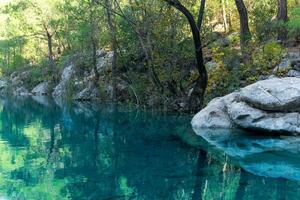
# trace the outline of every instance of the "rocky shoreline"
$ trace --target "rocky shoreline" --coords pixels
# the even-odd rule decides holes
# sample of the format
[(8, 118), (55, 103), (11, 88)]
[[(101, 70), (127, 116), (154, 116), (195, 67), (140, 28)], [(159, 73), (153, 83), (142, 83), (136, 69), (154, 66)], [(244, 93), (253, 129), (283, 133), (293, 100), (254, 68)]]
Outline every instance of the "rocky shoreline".
[[(51, 80), (45, 80), (32, 87), (27, 84), (31, 77), (32, 69), (14, 72), (8, 77), (2, 77), (0, 80), (0, 93), (3, 95), (9, 94), (15, 96), (47, 96), (52, 97), (55, 99), (69, 99), (81, 101), (90, 100), (111, 99), (113, 95), (113, 88), (110, 76), (110, 74), (112, 63), (113, 52), (102, 50), (97, 51), (97, 67), (98, 71), (101, 75), (99, 82), (99, 86), (93, 82), (95, 77), (93, 70), (82, 69), (80, 64), (80, 59), (84, 59), (84, 56), (75, 55), (66, 61), (60, 73), (59, 81), (55, 82)], [(117, 88), (117, 92), (121, 93), (125, 96), (128, 92), (128, 84), (122, 80), (118, 80)], [(99, 90), (100, 86), (102, 90), (102, 95)]]

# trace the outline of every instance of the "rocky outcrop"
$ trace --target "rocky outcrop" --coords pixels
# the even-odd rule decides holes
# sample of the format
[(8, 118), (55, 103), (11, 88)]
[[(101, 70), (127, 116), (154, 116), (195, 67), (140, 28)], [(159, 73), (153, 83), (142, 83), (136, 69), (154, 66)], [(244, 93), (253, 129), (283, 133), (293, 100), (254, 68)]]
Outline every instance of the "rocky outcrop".
[(33, 89), (31, 92), (33, 95), (38, 96), (42, 96), (49, 95), (51, 92), (51, 83), (48, 81), (44, 82), (43, 82), (39, 84), (34, 88)]
[[(89, 72), (81, 70), (82, 66), (78, 66), (76, 59), (79, 58), (74, 58), (70, 60), (68, 65), (63, 71), (60, 80), (59, 84), (54, 88), (52, 95), (55, 98), (64, 98), (66, 95), (75, 100), (94, 100), (100, 98), (100, 93), (96, 83), (94, 83), (95, 79), (95, 75), (93, 70)], [(113, 52), (109, 51), (108, 52), (104, 50), (99, 50), (97, 53), (98, 58), (97, 59), (97, 68), (102, 78), (105, 72), (110, 70), (112, 65)]]
[(202, 111), (195, 115), (192, 122), (194, 128), (233, 128), (234, 126), (233, 122), (230, 118), (227, 112), (227, 105), (232, 103), (236, 97), (236, 93), (234, 93), (226, 96), (222, 98), (217, 98), (211, 101), (206, 108), (205, 107)]
[(295, 133), (300, 134), (300, 79), (296, 78), (289, 77), (285, 78), (276, 78), (260, 81), (257, 82), (227, 96), (213, 100), (208, 106), (197, 114), (192, 121), (192, 125), (194, 129), (209, 128), (226, 128), (226, 129), (238, 127), (248, 130), (257, 130), (269, 132), (289, 133), (293, 134)]
[[(86, 55), (79, 54), (75, 54), (66, 59), (62, 69), (60, 77), (57, 85), (54, 85), (54, 80), (49, 81), (45, 80), (36, 85), (32, 85), (35, 83), (31, 80), (32, 72), (32, 66), (25, 66), (22, 70), (13, 72), (10, 76), (5, 78), (3, 77), (0, 78), (0, 94), (11, 94), (15, 96), (26, 96), (30, 95), (37, 96), (52, 96), (55, 100), (60, 101), (68, 98), (76, 100), (93, 100), (100, 99), (100, 92), (98, 86), (102, 87), (104, 93), (101, 97), (111, 99), (112, 97), (111, 71), (114, 52), (102, 49), (97, 52), (97, 68), (100, 75), (100, 79), (97, 83), (93, 83), (95, 80), (95, 74), (93, 68), (86, 66)], [(127, 92), (127, 84), (123, 84), (124, 81), (118, 81), (117, 88), (118, 92), (122, 93), (126, 90)]]
[(97, 68), (100, 73), (104, 71), (106, 71), (110, 69), (111, 69), (112, 65), (112, 62), (114, 53), (113, 51), (109, 51), (107, 52), (103, 50), (99, 50), (101, 51), (98, 51), (98, 57), (97, 64)]
[(90, 82), (86, 88), (85, 88), (77, 94), (75, 95), (74, 100), (83, 101), (85, 101), (93, 99), (98, 99), (100, 98), (100, 94), (99, 90), (95, 85), (94, 83)]
[(61, 76), (60, 83), (55, 87), (53, 92), (52, 95), (55, 98), (62, 97), (67, 94), (66, 93), (69, 85), (71, 84), (73, 76), (75, 75), (75, 68), (74, 64), (70, 64), (69, 66), (64, 69)]
[(11, 92), (14, 96), (26, 96), (30, 95), (30, 93), (26, 86), (25, 82), (30, 78), (30, 72), (28, 69), (27, 71), (17, 72), (15, 72), (11, 74), (9, 84)]
[(258, 109), (270, 111), (280, 111), (284, 112), (291, 111), (300, 111), (300, 79), (296, 78), (275, 78), (273, 79), (269, 79), (264, 81), (260, 81), (246, 87), (241, 90), (239, 94), (240, 100), (241, 101), (251, 105)]
[(282, 75), (285, 77), (300, 77), (300, 53), (298, 52), (290, 52), (282, 59), (278, 66), (275, 67), (273, 71), (274, 74), (280, 73), (284, 73), (280, 75)]

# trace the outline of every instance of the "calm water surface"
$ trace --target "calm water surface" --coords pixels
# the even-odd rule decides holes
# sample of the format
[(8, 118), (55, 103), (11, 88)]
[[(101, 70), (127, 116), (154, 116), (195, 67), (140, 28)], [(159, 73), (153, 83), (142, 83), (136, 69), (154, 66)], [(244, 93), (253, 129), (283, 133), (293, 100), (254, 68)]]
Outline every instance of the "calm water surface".
[(137, 200), (174, 199), (182, 200), (203, 199), (229, 199), (269, 199), (300, 199), (300, 156), (299, 151), (300, 142), (298, 138), (284, 137), (270, 138), (236, 134), (230, 134), (221, 131), (222, 137), (216, 135), (220, 135), (220, 130), (202, 132), (202, 137), (196, 135), (189, 125), (191, 116), (179, 116), (154, 112), (148, 112), (131, 109), (106, 105), (98, 105), (86, 103), (69, 105), (65, 105), (41, 98), (34, 99), (1, 99), (0, 104), (0, 199), (35, 200), (92, 199), (107, 200), (114, 199)]

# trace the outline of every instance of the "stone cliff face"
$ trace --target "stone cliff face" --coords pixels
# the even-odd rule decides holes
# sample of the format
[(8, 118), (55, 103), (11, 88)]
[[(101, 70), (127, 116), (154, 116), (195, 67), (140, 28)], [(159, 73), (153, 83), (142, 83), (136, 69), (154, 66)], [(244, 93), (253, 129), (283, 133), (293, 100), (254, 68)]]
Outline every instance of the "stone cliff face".
[(276, 78), (260, 81), (241, 89), (241, 90), (220, 98), (215, 99), (208, 104), (208, 106), (195, 115), (192, 121), (192, 125), (194, 129), (211, 128), (223, 128), (227, 129), (232, 128), (240, 128), (248, 130), (257, 130), (269, 132), (288, 133), (292, 134), (296, 133), (300, 135), (300, 79), (293, 77), (287, 77), (285, 78)]

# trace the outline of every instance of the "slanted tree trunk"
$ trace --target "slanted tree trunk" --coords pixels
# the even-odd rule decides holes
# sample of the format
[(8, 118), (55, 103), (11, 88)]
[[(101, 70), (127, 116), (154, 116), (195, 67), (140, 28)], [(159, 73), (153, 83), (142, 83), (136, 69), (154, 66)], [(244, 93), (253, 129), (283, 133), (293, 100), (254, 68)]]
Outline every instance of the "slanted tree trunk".
[(250, 59), (250, 57), (247, 51), (246, 50), (248, 43), (251, 39), (251, 33), (249, 27), (248, 18), (248, 14), (247, 9), (245, 5), (243, 0), (235, 0), (236, 5), (240, 18), (240, 43), (242, 54), (243, 59), (244, 63), (245, 64), (249, 63)]
[[(287, 0), (277, 0), (278, 5), (277, 16), (277, 21), (280, 22), (284, 23), (288, 21), (288, 15), (287, 4)], [(283, 41), (286, 39), (287, 34), (287, 30), (283, 26), (279, 28), (278, 33), (278, 40)]]
[(193, 16), (189, 10), (185, 7), (177, 0), (165, 0), (167, 3), (175, 8), (183, 14), (184, 14), (188, 21), (190, 25), (191, 30), (193, 37), (195, 49), (195, 54), (197, 63), (196, 67), (199, 73), (199, 75), (188, 97), (188, 102), (189, 110), (193, 111), (197, 111), (202, 108), (204, 101), (204, 97), (208, 82), (208, 77), (206, 68), (204, 62), (203, 56), (201, 39), (200, 35), (200, 31), (203, 19), (203, 15), (205, 7), (205, 0), (201, 0), (201, 5), (199, 11), (198, 19), (197, 24)]

